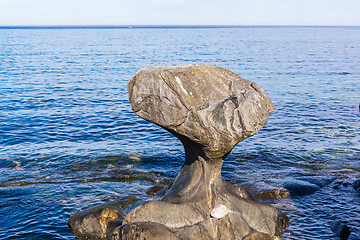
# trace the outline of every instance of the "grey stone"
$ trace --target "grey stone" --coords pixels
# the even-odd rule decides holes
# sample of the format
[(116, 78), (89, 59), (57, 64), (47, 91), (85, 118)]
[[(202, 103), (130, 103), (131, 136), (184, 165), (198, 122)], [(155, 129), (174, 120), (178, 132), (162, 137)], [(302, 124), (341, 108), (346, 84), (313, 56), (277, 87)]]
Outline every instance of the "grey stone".
[(274, 110), (270, 99), (257, 84), (244, 79), (229, 70), (205, 64), (191, 64), (174, 67), (167, 67), (163, 66), (151, 67), (140, 70), (131, 80), (128, 85), (129, 97), (133, 110), (137, 115), (166, 129), (179, 138), (182, 142), (198, 144), (198, 148), (202, 147), (201, 151), (205, 152), (207, 157), (215, 160), (223, 157), (232, 150), (237, 143), (255, 134), (268, 121), (268, 114)]
[(211, 217), (219, 219), (225, 217), (229, 212), (229, 211), (225, 205), (220, 205), (222, 204), (215, 206), (215, 208), (211, 211), (210, 215)]
[[(239, 142), (253, 135), (267, 123), (268, 115), (274, 110), (270, 99), (257, 84), (246, 80), (226, 69), (204, 64), (192, 64), (175, 67), (168, 67), (162, 66), (145, 68), (136, 73), (128, 84), (129, 98), (134, 112), (139, 116), (167, 130), (181, 141), (185, 150), (185, 162), (178, 175), (168, 186), (156, 194), (160, 200), (148, 201), (131, 210), (126, 216), (122, 226), (118, 227), (107, 239), (139, 239), (144, 236), (148, 239), (196, 239), (200, 240), (211, 239), (241, 239), (249, 234), (258, 232), (272, 236), (280, 236), (287, 225), (288, 218), (269, 205), (262, 203), (251, 201), (245, 191), (221, 179), (221, 166), (226, 157)], [(225, 205), (230, 212), (221, 218), (211, 218), (210, 213), (217, 205)]]
[(223, 239), (242, 239), (242, 237), (254, 232), (254, 231), (247, 223), (242, 217), (239, 213), (233, 212), (220, 219), (211, 218), (197, 224), (179, 229), (177, 232), (176, 239), (185, 239), (189, 240), (202, 239), (214, 240)]

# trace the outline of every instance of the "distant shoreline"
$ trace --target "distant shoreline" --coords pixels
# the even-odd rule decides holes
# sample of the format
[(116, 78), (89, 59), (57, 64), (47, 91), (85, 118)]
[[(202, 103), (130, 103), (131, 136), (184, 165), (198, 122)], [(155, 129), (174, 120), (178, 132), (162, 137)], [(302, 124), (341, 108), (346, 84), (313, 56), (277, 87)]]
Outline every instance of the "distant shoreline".
[(192, 28), (196, 29), (207, 28), (360, 28), (360, 26), (341, 26), (309, 25), (36, 25), (32, 26), (22, 25), (14, 26), (0, 26), (0, 29), (148, 29), (179, 29)]

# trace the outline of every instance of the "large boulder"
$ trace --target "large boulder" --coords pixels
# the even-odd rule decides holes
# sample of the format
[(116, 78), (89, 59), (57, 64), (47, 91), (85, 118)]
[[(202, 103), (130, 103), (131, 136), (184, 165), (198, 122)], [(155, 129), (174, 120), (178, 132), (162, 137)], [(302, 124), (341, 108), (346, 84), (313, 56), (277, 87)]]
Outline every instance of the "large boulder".
[(255, 134), (259, 129), (265, 125), (268, 119), (268, 114), (274, 110), (271, 100), (257, 84), (244, 79), (229, 70), (205, 64), (192, 64), (173, 67), (158, 66), (145, 68), (138, 72), (131, 80), (128, 85), (129, 97), (134, 112), (140, 117), (164, 128), (172, 133), (185, 143), (197, 144), (208, 158), (215, 159), (222, 158), (234, 148), (237, 143)]

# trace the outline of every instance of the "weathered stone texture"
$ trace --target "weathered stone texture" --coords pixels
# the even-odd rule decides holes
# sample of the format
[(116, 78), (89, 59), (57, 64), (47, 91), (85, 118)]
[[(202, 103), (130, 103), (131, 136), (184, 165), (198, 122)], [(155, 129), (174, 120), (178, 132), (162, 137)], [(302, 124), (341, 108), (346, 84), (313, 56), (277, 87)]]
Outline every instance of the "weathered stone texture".
[(222, 163), (233, 148), (241, 141), (253, 135), (267, 123), (269, 113), (274, 110), (270, 99), (257, 84), (246, 80), (226, 69), (204, 64), (190, 64), (176, 67), (159, 66), (142, 69), (132, 78), (128, 85), (129, 97), (134, 112), (139, 116), (167, 130), (178, 138), (184, 146), (185, 152), (185, 162), (178, 175), (169, 185), (157, 193), (158, 200), (149, 201), (140, 205), (129, 212), (120, 226), (106, 236), (106, 239), (148, 239), (161, 240), (170, 239), (179, 240), (190, 239), (203, 240), (236, 239), (273, 239), (281, 235), (288, 222), (288, 218), (269, 205), (252, 201), (245, 191), (223, 180), (221, 176)]
[(273, 111), (273, 106), (270, 99), (257, 84), (244, 79), (229, 70), (205, 64), (193, 64), (174, 67), (150, 67), (140, 70), (132, 79), (128, 85), (129, 96), (133, 109), (137, 115), (144, 119), (154, 123), (172, 132), (188, 138), (204, 147), (208, 155), (213, 158), (221, 157), (232, 150), (237, 143), (255, 134), (267, 121), (269, 113)]

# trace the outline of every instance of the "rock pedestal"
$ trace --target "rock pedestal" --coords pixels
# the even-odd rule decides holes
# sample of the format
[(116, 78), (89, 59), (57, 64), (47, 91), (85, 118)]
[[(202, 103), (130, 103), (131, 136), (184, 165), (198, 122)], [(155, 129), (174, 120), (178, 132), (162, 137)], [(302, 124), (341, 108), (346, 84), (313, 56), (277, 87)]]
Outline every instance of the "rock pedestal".
[(281, 235), (288, 222), (288, 218), (269, 205), (252, 201), (245, 191), (223, 180), (221, 176), (221, 169), (223, 161), (233, 148), (241, 141), (253, 135), (267, 123), (269, 113), (274, 110), (270, 99), (256, 83), (245, 80), (238, 75), (226, 69), (204, 64), (192, 64), (172, 67), (159, 66), (142, 69), (134, 76), (128, 84), (129, 98), (134, 112), (139, 116), (167, 130), (181, 141), (185, 150), (185, 162), (178, 175), (169, 186), (158, 193), (159, 200), (150, 201), (140, 205), (128, 213), (121, 225), (104, 239), (195, 239), (199, 240), (220, 239), (273, 239)]

